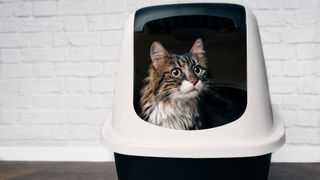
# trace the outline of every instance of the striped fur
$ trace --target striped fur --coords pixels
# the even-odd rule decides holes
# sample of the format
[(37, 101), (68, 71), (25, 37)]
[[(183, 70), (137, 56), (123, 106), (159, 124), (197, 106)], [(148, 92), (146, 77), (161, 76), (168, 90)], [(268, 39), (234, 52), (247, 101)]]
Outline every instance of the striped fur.
[(206, 73), (206, 57), (202, 41), (199, 37), (194, 43), (192, 47), (188, 53), (180, 55), (168, 52), (159, 42), (153, 42), (150, 49), (150, 56), (152, 62), (149, 67), (148, 75), (145, 80), (145, 84), (141, 92), (140, 104), (141, 106), (141, 115), (146, 121), (159, 126), (173, 129), (188, 130), (202, 128), (202, 124), (199, 118), (198, 108), (199, 94), (205, 89)]

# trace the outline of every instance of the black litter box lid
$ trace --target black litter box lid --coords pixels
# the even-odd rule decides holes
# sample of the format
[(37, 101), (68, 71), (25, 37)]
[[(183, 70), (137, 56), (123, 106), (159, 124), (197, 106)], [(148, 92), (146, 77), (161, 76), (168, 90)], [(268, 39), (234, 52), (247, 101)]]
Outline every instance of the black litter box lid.
[(218, 3), (214, 4), (206, 3), (197, 3), (195, 4), (181, 4), (165, 5), (148, 7), (137, 10), (135, 17), (134, 31), (137, 32), (143, 31), (144, 25), (149, 22), (154, 20), (159, 19), (170, 17), (180, 16), (188, 16), (193, 15), (202, 16), (200, 15), (207, 16), (213, 16), (223, 18), (231, 19), (234, 23), (237, 28), (245, 28), (245, 9), (243, 6), (232, 4), (228, 4)]

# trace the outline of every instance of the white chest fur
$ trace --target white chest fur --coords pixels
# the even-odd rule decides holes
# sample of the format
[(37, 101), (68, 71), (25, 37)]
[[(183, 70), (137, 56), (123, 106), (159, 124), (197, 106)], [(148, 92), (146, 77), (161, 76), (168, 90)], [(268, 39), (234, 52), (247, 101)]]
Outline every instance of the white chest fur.
[(174, 129), (186, 130), (191, 129), (198, 129), (202, 126), (200, 121), (199, 120), (199, 115), (197, 107), (197, 101), (196, 99), (190, 100), (184, 100), (178, 99), (180, 100), (172, 101), (170, 105), (166, 105), (162, 102), (158, 104), (151, 103), (147, 103), (146, 106), (150, 106), (146, 112), (145, 114), (148, 118), (149, 116), (148, 122), (163, 127)]

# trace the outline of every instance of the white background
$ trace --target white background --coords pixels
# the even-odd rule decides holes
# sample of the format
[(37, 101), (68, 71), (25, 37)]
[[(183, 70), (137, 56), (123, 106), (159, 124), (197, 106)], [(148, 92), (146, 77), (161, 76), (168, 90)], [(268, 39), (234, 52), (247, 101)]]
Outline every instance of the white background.
[[(52, 0), (45, 1), (28, 0), (0, 0), (0, 160), (78, 160), (99, 161), (112, 160), (111, 153), (100, 147), (100, 128), (106, 117), (112, 111), (112, 98), (116, 73), (115, 68), (117, 64), (123, 26), (129, 13), (140, 7), (165, 3), (198, 2), (194, 0), (187, 1), (181, 0)], [(273, 157), (273, 161), (320, 161), (320, 0), (236, 0), (227, 2), (240, 3), (249, 6), (256, 14), (260, 28), (269, 80), (272, 102), (279, 107), (281, 119), (286, 123), (287, 144)]]

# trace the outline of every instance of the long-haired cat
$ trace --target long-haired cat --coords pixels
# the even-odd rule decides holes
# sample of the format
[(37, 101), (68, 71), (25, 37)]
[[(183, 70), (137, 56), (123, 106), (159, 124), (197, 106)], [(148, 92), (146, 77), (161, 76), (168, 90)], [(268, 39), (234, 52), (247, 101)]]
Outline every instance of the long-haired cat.
[(162, 44), (156, 41), (152, 43), (150, 50), (151, 63), (149, 67), (148, 75), (145, 80), (145, 84), (141, 91), (140, 105), (141, 107), (141, 115), (145, 121), (163, 127), (174, 129), (184, 130), (201, 129), (203, 128), (203, 124), (200, 119), (198, 108), (199, 97), (200, 93), (206, 89), (206, 75), (207, 61), (202, 39), (198, 38), (192, 46), (189, 52), (181, 55), (168, 52), (162, 45)]

